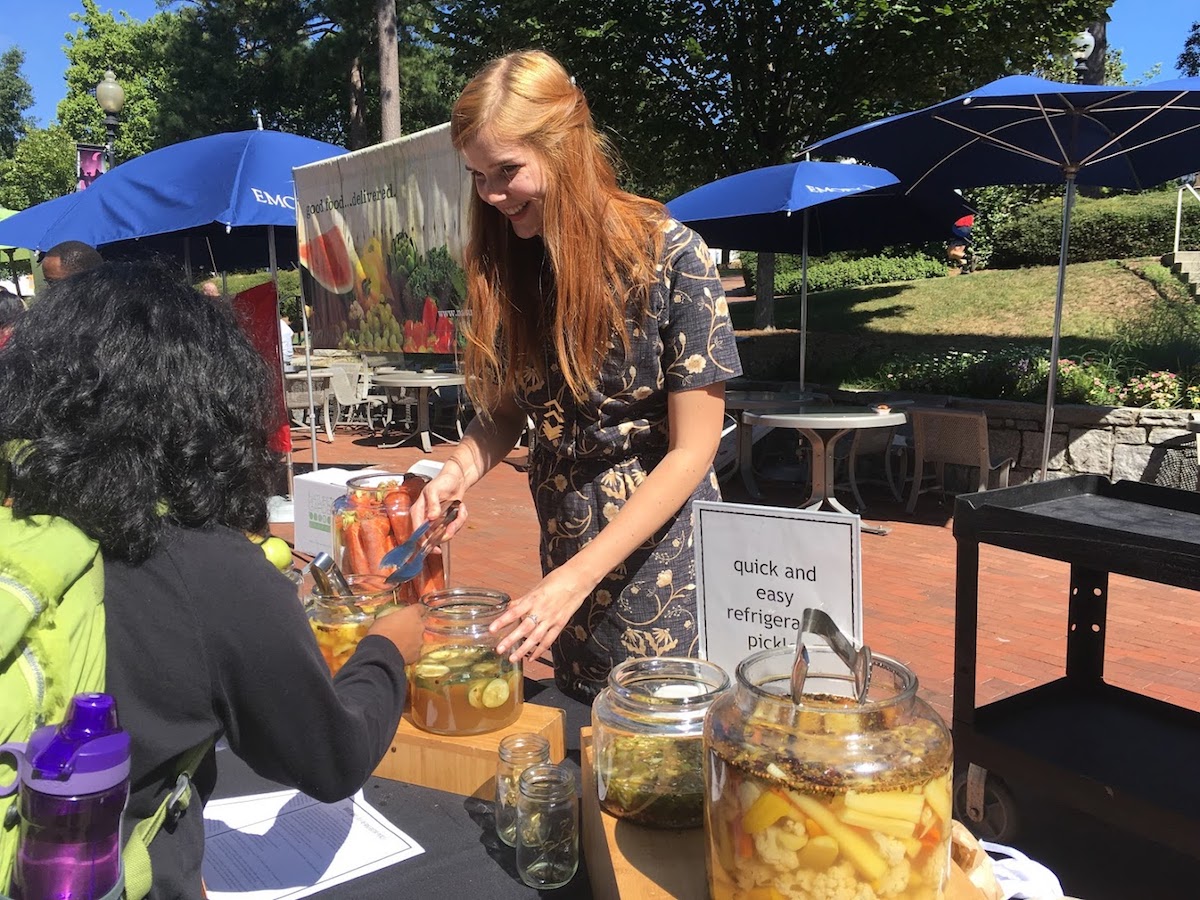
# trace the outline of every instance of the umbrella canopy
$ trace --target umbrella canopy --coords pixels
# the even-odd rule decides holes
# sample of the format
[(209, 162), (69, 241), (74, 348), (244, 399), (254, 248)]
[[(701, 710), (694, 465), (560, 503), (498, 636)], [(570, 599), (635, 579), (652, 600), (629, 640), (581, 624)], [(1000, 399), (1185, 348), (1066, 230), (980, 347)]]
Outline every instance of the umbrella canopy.
[[(30, 259), (30, 255), (28, 251), (23, 249), (19, 249), (19, 245), (13, 244), (6, 244), (0, 243), (0, 252), (4, 253), (5, 258), (9, 258), (7, 251), (12, 250), (13, 252), (11, 259), (15, 261), (22, 261)], [(17, 214), (18, 211), (0, 207), (0, 221)]]
[(1066, 184), (1041, 469), (1043, 481), (1047, 475), (1053, 423), (1063, 296), (1071, 212), (1077, 183), (1132, 189), (1150, 187), (1192, 171), (1200, 158), (1200, 78), (1180, 79), (1135, 87), (1110, 87), (1064, 84), (1026, 76), (1009, 76), (968, 93), (918, 111), (894, 116), (843, 132), (806, 148), (806, 152), (828, 156), (850, 156), (886, 167), (900, 178), (908, 193), (936, 187), (962, 188), (996, 184)]
[(49, 249), (49, 245), (42, 246), (41, 239), (50, 226), (64, 217), (81, 195), (73, 193), (44, 202), (7, 216), (0, 223), (0, 244), (31, 249)]
[(668, 210), (675, 218), (697, 231), (712, 246), (731, 249), (796, 253), (804, 249), (804, 217), (793, 213), (810, 210), (807, 244), (809, 254), (822, 255), (831, 251), (857, 249), (868, 250), (899, 243), (914, 243), (951, 238), (954, 221), (970, 211), (960, 196), (950, 191), (905, 193), (894, 173), (877, 167), (839, 163), (803, 161), (743, 172), (703, 185), (667, 203)]
[[(296, 225), (292, 168), (345, 153), (341, 147), (304, 137), (272, 131), (247, 131), (212, 135), (164, 147), (121, 164), (96, 180), (87, 190), (70, 196), (75, 200), (35, 237), (24, 237), (22, 245), (44, 250), (64, 240), (78, 240), (95, 246), (218, 223), (231, 227), (255, 225)], [(0, 242), (12, 239), (8, 228), (0, 232)], [(20, 226), (17, 216), (0, 226)], [(42, 204), (21, 215), (42, 211)]]
[(667, 203), (670, 214), (698, 232), (710, 245), (723, 248), (802, 254), (799, 379), (802, 390), (806, 380), (807, 317), (807, 258), (810, 253), (821, 255), (835, 250), (876, 249), (891, 244), (950, 239), (955, 220), (970, 212), (960, 196), (949, 190), (908, 195), (900, 189), (897, 177), (884, 169), (854, 164), (803, 161), (742, 172), (704, 185)]

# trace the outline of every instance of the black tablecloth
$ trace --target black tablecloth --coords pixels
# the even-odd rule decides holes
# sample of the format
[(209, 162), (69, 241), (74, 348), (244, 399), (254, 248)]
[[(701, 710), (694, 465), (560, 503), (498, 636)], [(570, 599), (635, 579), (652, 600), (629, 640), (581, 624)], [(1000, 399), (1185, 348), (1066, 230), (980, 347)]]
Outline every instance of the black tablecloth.
[[(414, 838), (426, 851), (419, 856), (321, 892), (321, 898), (355, 900), (394, 900), (399, 897), (463, 896), (479, 900), (534, 897), (543, 893), (525, 886), (516, 873), (515, 852), (495, 836), (492, 802), (381, 778), (371, 778), (364, 787), (365, 800), (391, 822)], [(526, 702), (561, 708), (565, 713), (567, 764), (579, 772), (579, 728), (590, 724), (590, 708), (565, 696), (552, 685), (525, 681)], [(231, 752), (218, 752), (219, 777), (213, 798), (223, 798), (279, 790), (280, 786), (255, 774)], [(545, 894), (552, 897), (590, 900), (591, 893), (581, 847), (581, 866), (575, 878), (563, 888)]]

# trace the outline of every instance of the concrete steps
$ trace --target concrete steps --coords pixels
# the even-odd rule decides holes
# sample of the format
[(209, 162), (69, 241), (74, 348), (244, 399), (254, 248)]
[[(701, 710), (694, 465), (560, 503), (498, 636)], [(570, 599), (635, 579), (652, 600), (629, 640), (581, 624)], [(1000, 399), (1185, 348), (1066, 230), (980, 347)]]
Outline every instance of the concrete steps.
[(1200, 251), (1178, 251), (1180, 252), (1165, 254), (1161, 259), (1161, 263), (1185, 281), (1189, 294), (1193, 297), (1197, 297), (1200, 286)]

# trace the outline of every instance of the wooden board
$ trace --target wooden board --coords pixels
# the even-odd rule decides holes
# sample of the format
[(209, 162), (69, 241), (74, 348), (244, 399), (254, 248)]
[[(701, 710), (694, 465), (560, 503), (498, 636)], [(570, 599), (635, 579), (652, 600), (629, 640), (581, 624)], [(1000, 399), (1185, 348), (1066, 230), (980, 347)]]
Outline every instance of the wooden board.
[(599, 805), (593, 763), (591, 728), (582, 728), (581, 732), (582, 806), (583, 841), (589, 876), (595, 900), (618, 900), (623, 897), (641, 900), (664, 900), (669, 897), (690, 900), (706, 897), (708, 892), (704, 855), (704, 833), (702, 827), (680, 831), (651, 829), (620, 820), (604, 812)]
[(499, 741), (511, 734), (531, 732), (546, 737), (550, 745), (551, 762), (561, 762), (565, 754), (565, 714), (561, 709), (525, 703), (518, 721), (506, 728), (478, 735), (455, 737), (432, 734), (415, 727), (409, 712), (405, 712), (388, 752), (375, 770), (374, 775), (483, 799), (494, 799)]

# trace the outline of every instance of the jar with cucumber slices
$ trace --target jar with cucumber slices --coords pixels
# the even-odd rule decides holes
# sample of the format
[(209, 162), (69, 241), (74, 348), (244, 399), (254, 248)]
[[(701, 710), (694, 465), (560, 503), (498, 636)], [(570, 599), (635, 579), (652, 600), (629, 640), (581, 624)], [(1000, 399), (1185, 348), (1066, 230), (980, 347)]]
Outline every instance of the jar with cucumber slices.
[(413, 723), (420, 728), (434, 733), (450, 735), (472, 735), (504, 728), (518, 719), (522, 705), (522, 668), (497, 652), (496, 646), (504, 635), (489, 633), (488, 626), (507, 609), (510, 597), (500, 592), (476, 588), (455, 588), (427, 594), (420, 600), (425, 611), (423, 644), (420, 658), (409, 667), (409, 682)]

